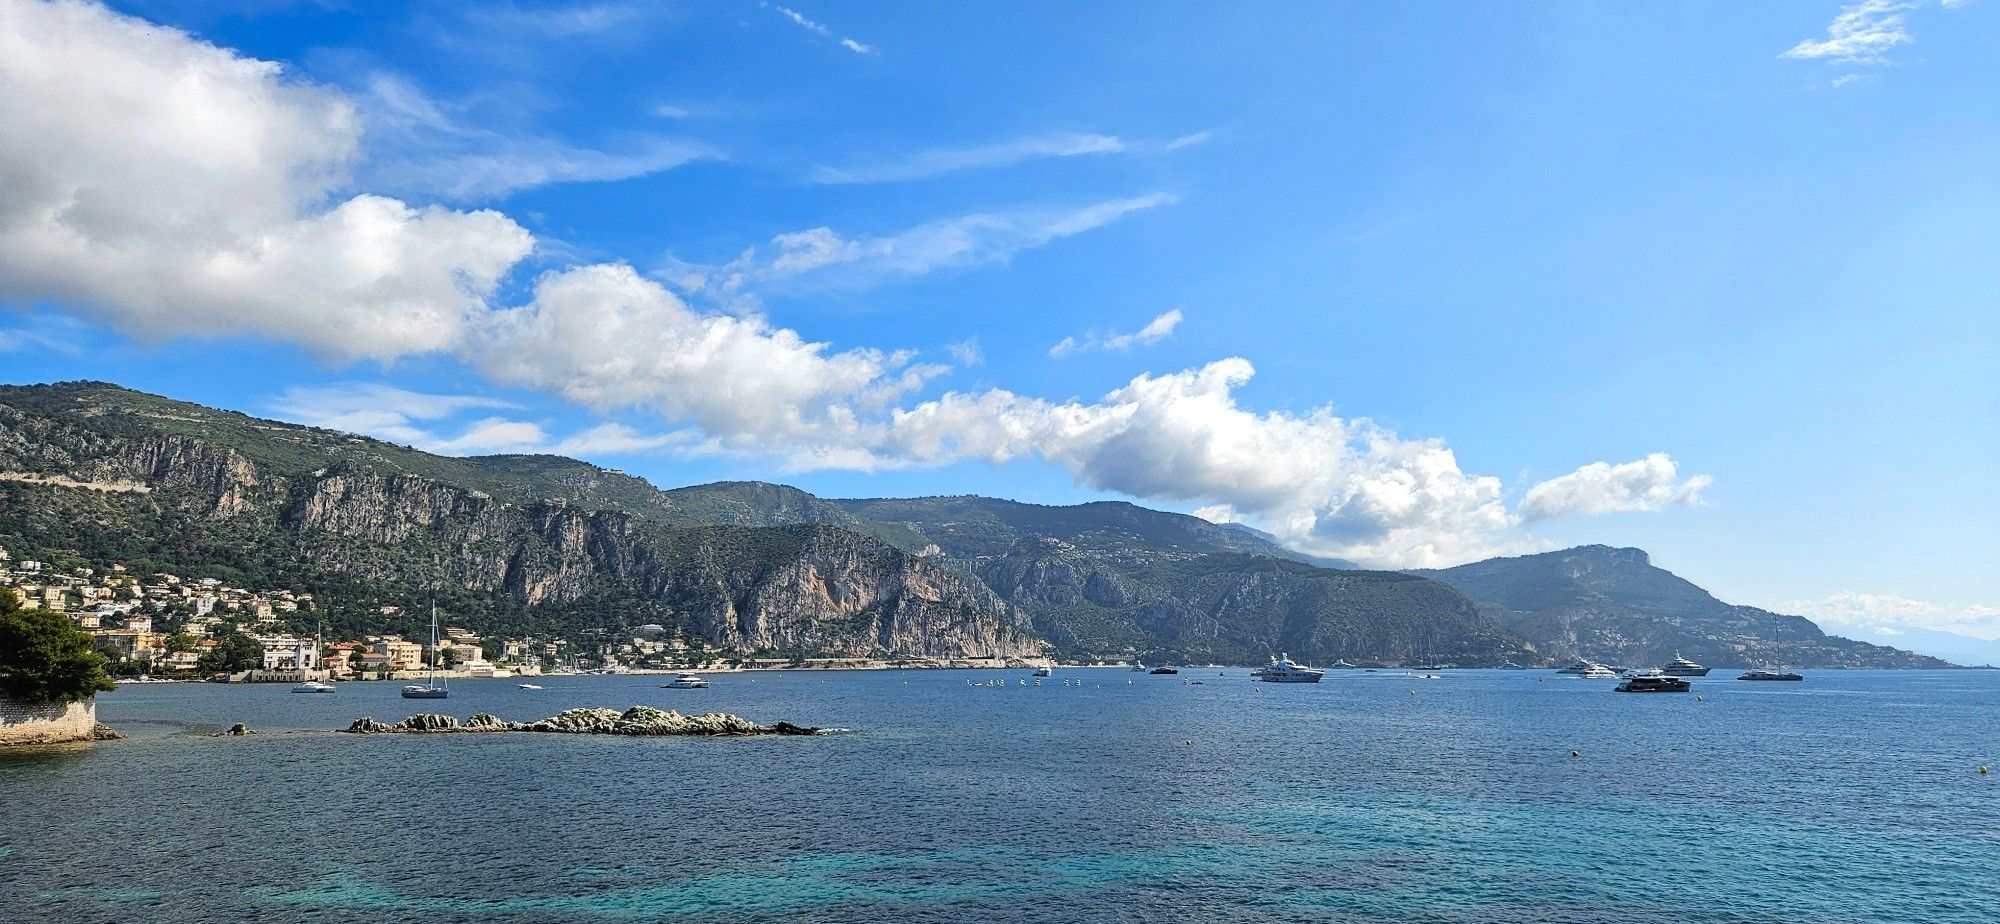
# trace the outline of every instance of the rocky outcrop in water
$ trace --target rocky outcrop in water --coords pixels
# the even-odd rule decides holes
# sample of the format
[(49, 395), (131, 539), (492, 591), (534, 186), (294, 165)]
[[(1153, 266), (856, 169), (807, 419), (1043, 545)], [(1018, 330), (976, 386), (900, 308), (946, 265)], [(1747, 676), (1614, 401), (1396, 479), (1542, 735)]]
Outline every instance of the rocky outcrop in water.
[(723, 713), (683, 715), (675, 711), (640, 705), (621, 712), (607, 708), (577, 708), (531, 722), (510, 722), (485, 713), (475, 714), (461, 724), (455, 717), (435, 714), (412, 715), (396, 723), (381, 723), (368, 716), (357, 720), (342, 731), (358, 734), (397, 733), (472, 733), (517, 731), (563, 734), (586, 734), (640, 736), (743, 736), (768, 734), (815, 735), (820, 729), (783, 722), (765, 726), (739, 716)]

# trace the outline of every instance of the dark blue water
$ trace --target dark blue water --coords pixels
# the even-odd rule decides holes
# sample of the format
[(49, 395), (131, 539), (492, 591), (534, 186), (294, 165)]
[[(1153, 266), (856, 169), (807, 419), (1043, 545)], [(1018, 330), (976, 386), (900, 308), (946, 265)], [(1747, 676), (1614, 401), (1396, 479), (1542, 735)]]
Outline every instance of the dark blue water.
[[(708, 691), (660, 690), (661, 677), (545, 678), (538, 693), (507, 680), (459, 682), (444, 703), (402, 702), (394, 684), (351, 684), (317, 697), (275, 686), (135, 685), (100, 698), (100, 717), (131, 740), (0, 758), (0, 919), (30, 921), (1275, 921), (1994, 921), (2000, 912), (2000, 672), (1817, 672), (1802, 684), (1742, 684), (1720, 669), (1691, 695), (1614, 695), (1609, 684), (1536, 672), (1462, 671), (1436, 681), (1340, 671), (1318, 686), (1251, 685), (1240, 671), (1149, 677), (1108, 670), (1068, 670), (1039, 686), (969, 687), (1000, 672), (716, 674)], [(387, 720), (425, 709), (530, 720), (570, 707), (637, 703), (856, 729), (818, 738), (638, 739), (541, 735), (353, 736), (327, 733), (364, 714)], [(265, 733), (244, 740), (203, 736), (240, 720)]]

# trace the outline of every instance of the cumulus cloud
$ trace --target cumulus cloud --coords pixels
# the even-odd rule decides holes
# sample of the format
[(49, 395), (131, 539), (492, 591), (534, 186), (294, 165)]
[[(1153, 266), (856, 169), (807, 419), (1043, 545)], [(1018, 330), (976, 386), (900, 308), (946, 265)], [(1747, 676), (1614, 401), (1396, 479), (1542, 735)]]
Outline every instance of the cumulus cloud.
[(1898, 0), (1862, 0), (1842, 8), (1828, 27), (1826, 39), (1804, 39), (1780, 55), (1785, 58), (1802, 59), (1824, 59), (1847, 64), (1884, 64), (1888, 51), (1914, 40), (1906, 27), (1907, 12), (1917, 7), (1917, 3)]
[(811, 179), (820, 184), (866, 184), (910, 181), (975, 170), (995, 169), (1033, 160), (1098, 155), (1171, 151), (1200, 143), (1208, 139), (1208, 132), (1198, 132), (1163, 142), (1132, 141), (1109, 135), (1086, 133), (1069, 133), (1035, 136), (976, 146), (925, 150), (900, 159), (840, 168), (821, 166), (814, 171)]
[(942, 366), (913, 363), (914, 354), (864, 349), (836, 351), (758, 318), (696, 312), (663, 286), (623, 265), (592, 265), (550, 274), (539, 281), (529, 305), (499, 313), (469, 354), (485, 374), (498, 381), (543, 390), (594, 409), (646, 406), (673, 420), (692, 421), (727, 450), (776, 452), (803, 443), (827, 448), (853, 432), (860, 414), (881, 409), (946, 370)]
[(1500, 480), (1461, 472), (1450, 449), (1438, 440), (1406, 440), (1365, 420), (1342, 419), (1326, 408), (1304, 415), (1246, 410), (1237, 404), (1233, 393), (1255, 374), (1249, 361), (1234, 357), (1170, 375), (1142, 375), (1097, 401), (1054, 403), (1001, 390), (949, 395), (894, 412), (882, 448), (895, 458), (922, 463), (980, 460), (997, 463), (1035, 454), (1069, 472), (1081, 485), (1146, 498), (1201, 504), (1217, 520), (1253, 519), (1283, 538), (1312, 551), (1409, 566), (1459, 561), (1514, 548), (1505, 531), (1517, 522), (1504, 505)]
[(91, 4), (12, 3), (0, 23), (0, 163), (0, 298), (20, 302), (58, 300), (140, 336), (258, 334), (293, 340), (332, 358), (386, 358), (453, 344), (501, 278), (532, 247), (531, 235), (508, 218), (492, 211), (460, 212), (363, 194), (324, 206), (357, 152), (358, 123), (352, 103), (336, 92), (284, 79), (278, 68)]
[[(1522, 515), (1654, 508), (1695, 499), (1706, 479), (1677, 480), (1670, 458), (1585, 468), (1530, 490), (1521, 515), (1507, 509), (1499, 479), (1464, 472), (1442, 440), (1404, 438), (1361, 418), (1249, 410), (1235, 396), (1255, 370), (1238, 357), (1168, 374), (1144, 374), (1094, 401), (1052, 401), (999, 389), (921, 397), (945, 366), (917, 361), (914, 353), (817, 343), (757, 315), (705, 312), (623, 263), (570, 266), (541, 275), (516, 304), (497, 304), (500, 284), (535, 247), (533, 236), (505, 216), (340, 192), (359, 153), (360, 117), (347, 95), (287, 78), (279, 68), (89, 4), (14, 2), (0, 26), (0, 296), (10, 302), (54, 301), (124, 332), (150, 337), (255, 335), (303, 345), (337, 362), (435, 353), (462, 361), (492, 382), (536, 390), (604, 414), (641, 408), (685, 429), (654, 436), (611, 422), (562, 436), (497, 399), (354, 385), (287, 392), (278, 409), (296, 418), (445, 452), (724, 453), (776, 458), (795, 469), (877, 469), (1039, 457), (1090, 488), (1200, 506), (1209, 517), (1252, 521), (1309, 550), (1390, 565), (1443, 565), (1519, 547)], [(783, 236), (723, 267), (696, 267), (694, 288), (728, 293), (803, 279), (860, 279), (990, 263), (1174, 200), (1158, 194), (1071, 208), (964, 216), (884, 237), (843, 237), (825, 228)], [(1123, 349), (1168, 337), (1181, 317), (1170, 311), (1138, 331), (1097, 338), (1100, 348)]]
[(1604, 462), (1589, 463), (1568, 474), (1537, 483), (1529, 489), (1518, 506), (1522, 515), (1530, 520), (1575, 514), (1594, 515), (1618, 512), (1652, 512), (1675, 506), (1702, 503), (1701, 494), (1714, 480), (1705, 474), (1679, 478), (1676, 463), (1667, 453), (1653, 453), (1640, 460), (1616, 465)]
[(1139, 330), (1129, 333), (1112, 333), (1101, 336), (1095, 333), (1065, 337), (1048, 350), (1050, 356), (1059, 358), (1095, 349), (1123, 352), (1137, 346), (1152, 345), (1170, 337), (1183, 319), (1183, 313), (1178, 309), (1171, 309), (1152, 319)]
[(2000, 639), (2000, 606), (1964, 605), (1946, 605), (1893, 594), (1881, 594), (1844, 590), (1823, 597), (1785, 601), (1772, 605), (1774, 610), (1807, 616), (1832, 631), (1891, 634), (1900, 629), (1919, 628), (1942, 630), (1988, 639)]
[(751, 248), (725, 264), (705, 265), (669, 258), (661, 274), (687, 291), (726, 296), (752, 290), (809, 286), (854, 286), (894, 278), (907, 278), (943, 270), (1004, 263), (1016, 254), (1110, 224), (1127, 215), (1176, 202), (1171, 194), (1150, 195), (1110, 200), (1073, 208), (1043, 208), (973, 214), (932, 222), (884, 236), (866, 235), (847, 237), (825, 227), (776, 235), (768, 246)]
[(773, 10), (798, 26), (820, 36), (837, 42), (840, 46), (858, 54), (867, 55), (874, 55), (878, 53), (875, 48), (850, 38), (839, 36), (826, 26), (810, 19), (798, 12), (789, 8), (768, 3), (761, 3), (765, 8)]

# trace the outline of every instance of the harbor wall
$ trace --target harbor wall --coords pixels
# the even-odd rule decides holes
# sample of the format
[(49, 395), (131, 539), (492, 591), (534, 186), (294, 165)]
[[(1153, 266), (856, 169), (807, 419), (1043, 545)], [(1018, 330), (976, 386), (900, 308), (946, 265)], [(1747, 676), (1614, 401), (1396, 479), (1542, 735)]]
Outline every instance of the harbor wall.
[(23, 704), (0, 695), (0, 746), (62, 743), (91, 740), (96, 723), (94, 698), (68, 704), (38, 705)]

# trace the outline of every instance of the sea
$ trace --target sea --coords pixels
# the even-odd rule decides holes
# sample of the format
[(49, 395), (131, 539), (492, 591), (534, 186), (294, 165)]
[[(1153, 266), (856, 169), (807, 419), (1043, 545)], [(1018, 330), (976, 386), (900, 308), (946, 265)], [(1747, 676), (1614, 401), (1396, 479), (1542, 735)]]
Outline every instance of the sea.
[[(401, 701), (397, 683), (348, 683), (329, 694), (293, 694), (287, 685), (133, 684), (99, 697), (99, 718), (128, 739), (0, 755), (0, 919), (12, 922), (683, 922), (752, 921), (1987, 922), (2000, 920), (2000, 671), (1809, 671), (1803, 683), (1748, 683), (1719, 668), (1687, 694), (1634, 695), (1553, 671), (1445, 670), (1439, 678), (1339, 669), (1315, 686), (1254, 683), (1244, 668), (1185, 668), (1177, 677), (1072, 667), (1038, 682), (1023, 670), (714, 673), (708, 690), (663, 689), (661, 676), (584, 676), (454, 681), (448, 701)], [(842, 729), (815, 737), (644, 739), (536, 734), (351, 735), (334, 732), (362, 715), (390, 721), (421, 710), (531, 720), (573, 707), (637, 704)], [(239, 721), (258, 735), (214, 737)]]

